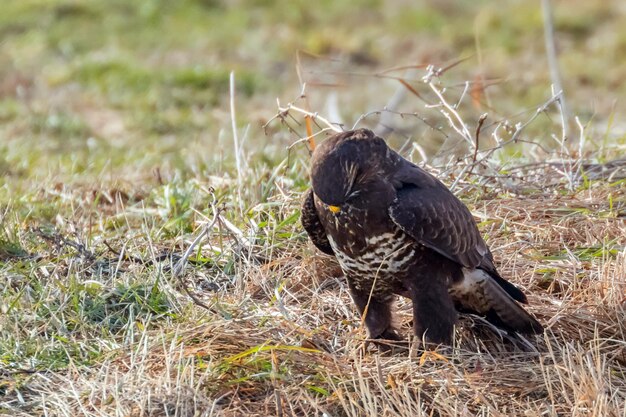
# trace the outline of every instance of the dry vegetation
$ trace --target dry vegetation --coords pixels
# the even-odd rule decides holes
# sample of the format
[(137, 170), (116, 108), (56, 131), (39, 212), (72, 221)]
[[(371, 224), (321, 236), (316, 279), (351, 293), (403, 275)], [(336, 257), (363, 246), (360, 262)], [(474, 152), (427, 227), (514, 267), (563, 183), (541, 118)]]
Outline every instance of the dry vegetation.
[[(91, 256), (54, 235), (44, 239), (58, 242), (56, 250), (44, 255), (31, 279), (46, 280), (74, 276), (76, 302), (50, 288), (42, 290), (48, 303), (80, 303), (77, 324), (63, 316), (43, 318), (36, 327), (27, 317), (14, 324), (4, 321), (3, 330), (19, 337), (24, 333), (45, 338), (51, 330), (65, 334), (84, 357), (97, 352), (98, 359), (87, 366), (72, 360), (60, 369), (20, 370), (26, 363), (8, 369), (3, 376), (7, 411), (16, 415), (203, 415), (327, 415), (331, 416), (500, 415), (573, 415), (622, 416), (626, 399), (626, 306), (624, 277), (626, 273), (624, 206), (610, 203), (623, 196), (617, 188), (598, 181), (586, 189), (559, 195), (559, 186), (531, 196), (482, 194), (472, 199), (473, 207), (504, 274), (530, 294), (531, 311), (548, 327), (546, 333), (531, 340), (501, 332), (478, 317), (463, 316), (452, 352), (417, 352), (383, 357), (365, 343), (365, 332), (353, 310), (346, 285), (334, 260), (318, 254), (298, 237), (298, 225), (288, 221), (288, 238), (277, 237), (286, 229), (275, 224), (274, 234), (260, 233), (251, 251), (242, 251), (242, 241), (224, 228), (216, 228), (201, 252), (202, 266), (190, 267), (185, 276), (187, 287), (210, 307), (208, 311), (192, 303), (168, 268), (171, 256), (160, 264), (153, 263), (164, 245), (137, 237), (119, 239), (128, 253)], [(28, 297), (34, 283), (10, 275), (8, 285), (20, 290), (18, 302), (22, 308), (33, 301)], [(296, 210), (297, 196), (272, 201), (288, 220)], [(404, 302), (398, 304), (405, 334), (410, 334), (410, 305)], [(129, 224), (137, 222), (126, 208), (117, 210)], [(154, 254), (144, 261), (128, 257), (138, 251)], [(102, 337), (85, 330), (92, 326), (101, 326)], [(50, 340), (49, 350), (64, 340)], [(143, 276), (148, 287), (136, 286)]]
[[(289, 7), (268, 2), (185, 1), (176, 6), (156, 0), (103, 3), (25, 0), (10, 3), (0, 21), (0, 75), (0, 174), (0, 415), (23, 416), (510, 416), (626, 416), (626, 151), (619, 104), (613, 103), (623, 69), (607, 59), (574, 66), (601, 47), (622, 55), (621, 2), (556, 2), (557, 32), (564, 45), (581, 44), (580, 48), (562, 52), (568, 105), (578, 119), (564, 117), (559, 94), (551, 91), (542, 51), (540, 8), (506, 1), (504, 10), (462, 2), (425, 2), (416, 8), (378, 10), (372, 0), (356, 13), (348, 2), (331, 2), (310, 10), (298, 1)], [(405, 155), (438, 174), (472, 210), (503, 274), (529, 295), (530, 309), (546, 327), (545, 335), (527, 338), (497, 329), (478, 316), (462, 316), (453, 349), (383, 355), (368, 343), (337, 263), (313, 249), (299, 224), (299, 198), (308, 185), (306, 145), (296, 143), (306, 133), (305, 108), (318, 113), (311, 124), (319, 141), (343, 119), (381, 130), (394, 127), (388, 141)], [(402, 331), (410, 337), (410, 303), (398, 300)], [(358, 19), (362, 31), (356, 36), (337, 21)], [(383, 107), (399, 86), (405, 89), (404, 101)], [(306, 81), (306, 97), (281, 100), (277, 118), (274, 96), (291, 97), (300, 92)], [(300, 55), (296, 68), (285, 64), (299, 47), (315, 53)], [(237, 94), (229, 94), (229, 70), (236, 69)], [(396, 59), (406, 49), (414, 51), (408, 59)], [(239, 48), (220, 47), (236, 38)], [(271, 22), (275, 30), (263, 29), (259, 22)], [(383, 19), (390, 33), (380, 33)], [(419, 43), (411, 40), (419, 26)]]

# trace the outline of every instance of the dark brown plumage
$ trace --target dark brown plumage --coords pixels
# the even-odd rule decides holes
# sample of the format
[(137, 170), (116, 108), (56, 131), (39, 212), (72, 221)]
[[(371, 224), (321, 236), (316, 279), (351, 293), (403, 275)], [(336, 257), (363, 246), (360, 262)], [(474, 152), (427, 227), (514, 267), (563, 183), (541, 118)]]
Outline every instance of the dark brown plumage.
[(370, 338), (400, 340), (392, 324), (391, 304), (397, 294), (412, 298), (415, 335), (426, 342), (450, 344), (458, 310), (478, 313), (499, 326), (522, 333), (539, 333), (543, 327), (517, 303), (527, 303), (524, 293), (499, 275), (493, 263), (493, 258), (479, 231), (469, 210), (437, 179), (390, 149), (383, 140), (365, 128), (335, 135), (318, 146), (313, 155), (311, 173), (312, 189), (307, 192), (302, 209), (302, 223), (314, 244), (323, 252), (336, 256), (347, 278), (352, 297), (360, 313), (365, 313), (365, 321)]

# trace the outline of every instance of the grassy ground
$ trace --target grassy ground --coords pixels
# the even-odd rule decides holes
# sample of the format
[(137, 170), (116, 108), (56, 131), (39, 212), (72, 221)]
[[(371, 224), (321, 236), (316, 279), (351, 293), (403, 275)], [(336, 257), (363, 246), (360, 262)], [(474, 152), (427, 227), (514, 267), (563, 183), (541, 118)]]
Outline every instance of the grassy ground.
[[(539, 4), (524, 2), (423, 1), (303, 2), (188, 0), (177, 2), (160, 1), (6, 0), (0, 19), (0, 415), (236, 416), (295, 415), (361, 416), (468, 415), (626, 416), (626, 209), (624, 93), (626, 43), (625, 10), (620, 1), (555, 1), (556, 25), (566, 98), (572, 115), (567, 142), (563, 142), (559, 103), (553, 101), (545, 56)], [(501, 333), (477, 317), (463, 316), (453, 352), (382, 356), (363, 342), (365, 336), (336, 263), (312, 249), (298, 223), (300, 194), (307, 188), (308, 151), (302, 146), (285, 149), (305, 133), (302, 114), (291, 109), (286, 125), (275, 119), (265, 131), (261, 126), (276, 114), (276, 96), (284, 106), (302, 92), (296, 69), (307, 84), (307, 99), (296, 102), (349, 127), (364, 113), (360, 126), (394, 125), (391, 143), (419, 163), (424, 158), (471, 208), (503, 274), (530, 294), (530, 310), (547, 326), (546, 334), (532, 339)], [(480, 138), (482, 164), (467, 172), (474, 158), (465, 148), (437, 154), (442, 143), (458, 142), (434, 92), (420, 80), (427, 70), (383, 72), (389, 68), (428, 63), (443, 65), (465, 58), (434, 83), (474, 133), (480, 114), (488, 113)], [(181, 278), (174, 277), (172, 268), (218, 210), (222, 218), (192, 254)], [(401, 83), (387, 76), (403, 76), (414, 90), (397, 109), (403, 115), (380, 112)], [(241, 147), (236, 165), (229, 105), (229, 71), (236, 73), (236, 119)], [(400, 300), (398, 308), (405, 333), (409, 334), (410, 305)], [(490, 154), (486, 150), (508, 140), (523, 126), (519, 139)], [(547, 102), (546, 111), (534, 117), (538, 107)]]

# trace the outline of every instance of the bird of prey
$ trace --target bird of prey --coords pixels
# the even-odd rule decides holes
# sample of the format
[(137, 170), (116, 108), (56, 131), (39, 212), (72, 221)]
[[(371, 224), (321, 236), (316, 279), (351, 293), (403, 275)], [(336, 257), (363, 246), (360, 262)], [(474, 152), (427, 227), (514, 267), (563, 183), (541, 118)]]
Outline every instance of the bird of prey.
[(311, 176), (312, 188), (306, 193), (302, 208), (302, 224), (316, 247), (323, 252), (336, 257), (346, 277), (353, 300), (365, 323), (371, 339), (401, 340), (392, 323), (392, 304), (397, 294), (412, 299), (414, 335), (425, 344), (451, 344), (458, 311), (471, 312), (485, 316), (487, 320), (503, 328), (523, 333), (540, 333), (544, 328), (518, 303), (528, 303), (522, 291), (500, 276), (494, 264), (492, 254), (484, 241), (468, 208), (441, 182), (388, 147), (385, 141), (366, 128), (336, 134), (319, 145), (312, 155)]

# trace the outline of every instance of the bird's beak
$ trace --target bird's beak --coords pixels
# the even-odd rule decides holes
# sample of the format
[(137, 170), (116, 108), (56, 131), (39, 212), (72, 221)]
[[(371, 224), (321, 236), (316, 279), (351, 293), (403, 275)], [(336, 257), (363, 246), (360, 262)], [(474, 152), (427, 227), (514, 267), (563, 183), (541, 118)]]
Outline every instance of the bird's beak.
[(339, 213), (341, 211), (341, 207), (339, 206), (329, 205), (328, 207), (331, 212), (335, 214)]

